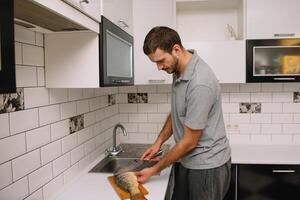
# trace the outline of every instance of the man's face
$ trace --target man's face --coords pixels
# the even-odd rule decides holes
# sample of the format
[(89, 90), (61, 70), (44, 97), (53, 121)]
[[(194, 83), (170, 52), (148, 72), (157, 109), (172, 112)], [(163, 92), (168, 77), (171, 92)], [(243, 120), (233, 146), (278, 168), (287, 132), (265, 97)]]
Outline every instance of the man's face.
[(162, 50), (159, 48), (157, 48), (155, 52), (148, 55), (148, 56), (151, 61), (156, 63), (157, 65), (158, 70), (163, 70), (167, 72), (168, 74), (177, 73), (178, 71), (178, 59), (175, 55), (168, 53), (163, 50)]

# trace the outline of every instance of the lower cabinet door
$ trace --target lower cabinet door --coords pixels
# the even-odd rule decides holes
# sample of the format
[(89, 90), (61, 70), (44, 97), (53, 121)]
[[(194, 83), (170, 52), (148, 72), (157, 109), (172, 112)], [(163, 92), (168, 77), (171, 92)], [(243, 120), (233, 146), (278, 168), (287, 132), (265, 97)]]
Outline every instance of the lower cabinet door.
[(236, 200), (237, 182), (237, 171), (238, 171), (237, 169), (238, 165), (236, 164), (232, 164), (231, 167), (231, 180), (229, 189), (225, 197), (224, 196), (224, 200)]
[(248, 164), (240, 164), (238, 170), (238, 200), (289, 200), (300, 199), (300, 165), (270, 165)]

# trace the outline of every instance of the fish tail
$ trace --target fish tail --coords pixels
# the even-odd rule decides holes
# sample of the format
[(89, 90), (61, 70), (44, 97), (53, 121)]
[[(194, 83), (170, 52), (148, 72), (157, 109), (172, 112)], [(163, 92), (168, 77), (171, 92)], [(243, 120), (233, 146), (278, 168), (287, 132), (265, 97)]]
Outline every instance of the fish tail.
[(137, 193), (131, 196), (131, 200), (146, 200), (146, 199), (143, 193), (142, 192), (138, 192), (140, 193)]

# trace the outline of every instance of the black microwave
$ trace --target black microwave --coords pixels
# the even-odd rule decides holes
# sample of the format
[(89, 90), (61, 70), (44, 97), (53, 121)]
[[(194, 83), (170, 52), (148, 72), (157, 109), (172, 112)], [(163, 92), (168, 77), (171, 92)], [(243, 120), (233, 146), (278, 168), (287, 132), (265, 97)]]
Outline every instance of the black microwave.
[(246, 40), (246, 82), (300, 82), (300, 38), (292, 38), (288, 39), (274, 39), (252, 40)]
[(115, 24), (103, 16), (101, 17), (100, 34), (100, 86), (125, 86), (134, 85), (134, 73), (133, 50), (133, 37), (125, 31)]

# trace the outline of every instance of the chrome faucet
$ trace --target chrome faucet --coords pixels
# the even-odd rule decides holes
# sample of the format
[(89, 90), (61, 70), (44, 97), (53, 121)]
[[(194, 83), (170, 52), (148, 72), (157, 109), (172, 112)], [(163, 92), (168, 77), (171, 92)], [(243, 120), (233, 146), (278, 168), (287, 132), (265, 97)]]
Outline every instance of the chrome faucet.
[(107, 150), (105, 151), (109, 154), (107, 155), (113, 156), (117, 156), (122, 150), (121, 148), (116, 146), (116, 141), (117, 129), (120, 128), (121, 128), (122, 132), (124, 136), (127, 136), (127, 132), (125, 128), (122, 124), (118, 123), (119, 124), (116, 124), (113, 130), (113, 146), (111, 150)]

